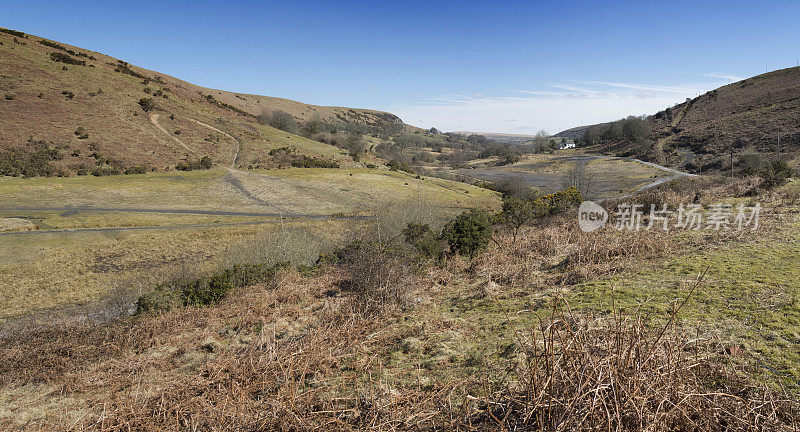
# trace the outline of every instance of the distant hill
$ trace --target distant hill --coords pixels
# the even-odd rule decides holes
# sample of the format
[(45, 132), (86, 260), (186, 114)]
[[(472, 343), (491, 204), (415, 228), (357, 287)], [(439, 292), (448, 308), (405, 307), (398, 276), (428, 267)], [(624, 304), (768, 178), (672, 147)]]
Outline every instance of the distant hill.
[(18, 163), (20, 158), (31, 164), (46, 158), (54, 167), (46, 175), (68, 175), (102, 168), (110, 172), (124, 171), (136, 166), (145, 166), (152, 170), (170, 169), (182, 162), (197, 160), (208, 154), (217, 163), (245, 168), (262, 163), (273, 149), (287, 147), (298, 153), (329, 159), (346, 159), (338, 148), (260, 124), (257, 116), (270, 116), (276, 109), (287, 112), (301, 123), (314, 117), (324, 121), (361, 125), (371, 130), (402, 130), (408, 127), (395, 115), (379, 111), (341, 107), (316, 106), (286, 99), (229, 92), (201, 87), (164, 74), (144, 69), (99, 53), (7, 29), (0, 30), (0, 176), (4, 165)]
[(470, 135), (481, 135), (485, 137), (494, 141), (505, 143), (520, 144), (531, 141), (535, 138), (535, 135), (517, 134), (496, 133), (478, 132), (461, 131), (457, 131), (453, 133), (469, 136)]
[[(590, 142), (583, 140), (582, 144), (593, 146), (602, 151), (615, 154), (635, 155), (651, 160), (678, 166), (690, 163), (690, 168), (723, 169), (729, 166), (730, 150), (733, 146), (735, 154), (755, 153), (775, 154), (779, 136), (782, 152), (796, 152), (800, 146), (800, 70), (796, 67), (766, 73), (724, 86), (645, 118), (650, 128), (649, 141), (634, 142), (610, 131), (612, 123), (594, 125)], [(591, 127), (587, 126), (562, 131), (557, 136), (584, 138)]]

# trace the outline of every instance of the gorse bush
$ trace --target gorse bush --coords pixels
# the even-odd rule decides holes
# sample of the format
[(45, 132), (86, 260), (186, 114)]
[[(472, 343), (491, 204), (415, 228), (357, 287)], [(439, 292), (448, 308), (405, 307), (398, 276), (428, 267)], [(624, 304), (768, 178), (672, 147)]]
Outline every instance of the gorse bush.
[(151, 98), (141, 98), (138, 103), (142, 109), (142, 110), (146, 112), (150, 111), (155, 108), (155, 104)]
[(761, 187), (768, 190), (785, 184), (794, 174), (794, 169), (786, 162), (782, 160), (776, 160), (769, 164), (763, 169), (759, 173), (763, 180), (760, 186)]
[(79, 139), (83, 140), (84, 139), (88, 139), (90, 135), (86, 131), (84, 127), (79, 127), (74, 133), (78, 138)]
[(59, 52), (51, 52), (50, 55), (50, 59), (55, 62), (58, 62), (75, 65), (81, 65), (85, 66), (87, 61), (76, 59), (66, 54)]
[(443, 241), (441, 235), (436, 235), (430, 228), (428, 224), (412, 222), (403, 230), (403, 235), (406, 242), (414, 247), (423, 257), (440, 259), (443, 254)]
[(55, 167), (52, 162), (62, 160), (63, 156), (58, 149), (49, 148), (48, 144), (42, 141), (29, 141), (28, 143), (31, 150), (15, 149), (11, 149), (0, 151), (0, 176), (15, 176), (34, 177), (38, 176), (49, 177), (63, 174), (60, 170)]
[(223, 299), (232, 289), (251, 285), (265, 281), (272, 277), (282, 268), (286, 267), (289, 263), (279, 263), (274, 265), (258, 264), (233, 265), (233, 267), (207, 277), (191, 280), (175, 280), (159, 285), (151, 292), (140, 297), (137, 302), (137, 313), (166, 311), (176, 306), (201, 306), (216, 303)]
[(21, 38), (28, 38), (28, 35), (23, 32), (18, 31), (4, 28), (0, 28), (0, 32), (5, 33)]
[(390, 168), (391, 171), (401, 171), (414, 174), (413, 170), (407, 163), (399, 161), (395, 159), (393, 159), (385, 164)]
[(72, 55), (79, 57), (88, 58), (94, 60), (94, 57), (82, 52), (77, 52), (73, 50), (67, 48), (62, 45), (52, 42), (45, 40), (39, 40), (39, 44), (64, 51)]
[(515, 241), (519, 232), (522, 227), (531, 223), (535, 220), (546, 216), (556, 214), (581, 203), (583, 198), (580, 192), (574, 187), (570, 187), (565, 190), (538, 197), (531, 193), (504, 193), (502, 200), (502, 209), (499, 215), (501, 220), (513, 230), (513, 241)]
[(191, 160), (186, 162), (182, 162), (176, 165), (176, 169), (182, 171), (188, 171), (204, 169), (210, 169), (213, 165), (213, 161), (211, 157), (207, 155), (196, 161)]
[(445, 226), (442, 233), (442, 237), (446, 240), (450, 247), (451, 251), (473, 258), (481, 251), (486, 248), (491, 238), (493, 231), (492, 225), (489, 216), (485, 211), (479, 210), (471, 210), (463, 213)]
[(309, 168), (340, 168), (339, 164), (333, 161), (328, 161), (324, 159), (314, 157), (310, 157), (305, 155), (301, 155), (299, 160), (295, 160), (291, 162), (292, 167)]
[(118, 63), (113, 71), (121, 73), (135, 77), (139, 79), (143, 79), (148, 78), (143, 75), (131, 69), (130, 68), (127, 62), (118, 59)]

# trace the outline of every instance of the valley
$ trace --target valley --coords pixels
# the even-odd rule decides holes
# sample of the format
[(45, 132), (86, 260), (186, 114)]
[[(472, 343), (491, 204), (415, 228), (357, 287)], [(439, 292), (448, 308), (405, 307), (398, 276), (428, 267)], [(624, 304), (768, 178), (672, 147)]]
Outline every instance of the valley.
[[(248, 78), (249, 87), (353, 101), (406, 110), (422, 129), (385, 110), (322, 105), (202, 86), (98, 52), (0, 26), (0, 430), (41, 431), (521, 431), (798, 431), (800, 424), (800, 176), (798, 169), (800, 67), (786, 68), (739, 80), (654, 113), (568, 129), (555, 135), (521, 133), (563, 111), (572, 125), (589, 105), (609, 120), (615, 104), (640, 102), (692, 91), (681, 87), (566, 79), (543, 90), (487, 89), (406, 104), (434, 83), (447, 93), (469, 75), (475, 88), (493, 86), (495, 74), (534, 76), (564, 60), (498, 69), (500, 52), (468, 51), (430, 36), (443, 29), (460, 36), (484, 33), (468, 19), (449, 30), (450, 14), (406, 14), (426, 24), (417, 34), (431, 47), (395, 45), (383, 33), (353, 14), (324, 16), (302, 5), (217, 9), (201, 3), (191, 8), (215, 10), (213, 32), (200, 20), (191, 21), (191, 56), (164, 51), (173, 41), (148, 44), (148, 50), (186, 60), (187, 75), (224, 83), (220, 75)], [(195, 12), (161, 4), (146, 20), (178, 26)], [(291, 31), (264, 41), (235, 38), (227, 17), (254, 34), (292, 23)], [(457, 130), (479, 130), (494, 123), (507, 133), (446, 132), (430, 126), (436, 111)], [(121, 44), (119, 51), (159, 64), (158, 58)], [(586, 60), (570, 72), (600, 69)], [(358, 9), (364, 15), (380, 7), (372, 3)], [(355, 52), (369, 57), (348, 64)], [(272, 61), (290, 54), (295, 62)], [(149, 27), (136, 35), (146, 41)]]

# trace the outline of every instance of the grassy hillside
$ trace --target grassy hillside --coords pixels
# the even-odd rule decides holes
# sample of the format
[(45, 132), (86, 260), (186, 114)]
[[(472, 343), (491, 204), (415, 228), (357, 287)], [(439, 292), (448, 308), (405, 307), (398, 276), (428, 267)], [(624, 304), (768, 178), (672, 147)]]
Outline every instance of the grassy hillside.
[(137, 165), (157, 170), (172, 169), (179, 163), (211, 155), (215, 163), (246, 168), (255, 163), (264, 165), (270, 150), (288, 146), (298, 152), (328, 160), (347, 159), (338, 148), (259, 124), (257, 116), (281, 110), (293, 115), (297, 121), (318, 118), (324, 121), (401, 129), (405, 126), (400, 119), (389, 113), (351, 108), (315, 106), (284, 99), (234, 93), (200, 87), (160, 73), (143, 69), (97, 52), (3, 29), (0, 35), (0, 166), (17, 163), (20, 159), (37, 166), (47, 165), (51, 168), (34, 175), (67, 175), (104, 169), (108, 172), (124, 172)]
[(679, 166), (687, 165), (690, 170), (723, 170), (729, 167), (730, 149), (734, 149), (735, 154), (776, 154), (779, 136), (782, 152), (793, 156), (800, 146), (800, 125), (796, 120), (800, 114), (800, 68), (795, 67), (766, 73), (724, 86), (645, 118), (649, 127), (648, 136), (634, 139), (621, 132), (612, 133), (613, 123), (574, 128), (561, 132), (557, 136), (585, 138), (583, 144), (605, 152), (621, 155), (635, 155), (653, 161)]

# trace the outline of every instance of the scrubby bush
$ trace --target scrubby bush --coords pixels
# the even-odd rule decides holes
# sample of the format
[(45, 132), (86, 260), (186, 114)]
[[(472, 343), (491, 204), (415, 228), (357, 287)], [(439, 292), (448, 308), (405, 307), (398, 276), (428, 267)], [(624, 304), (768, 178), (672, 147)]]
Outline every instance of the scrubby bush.
[(126, 169), (125, 174), (131, 175), (132, 174), (144, 174), (148, 171), (148, 167), (146, 166), (136, 165)]
[(763, 180), (760, 186), (761, 187), (768, 190), (783, 185), (794, 175), (794, 171), (787, 162), (780, 160), (776, 160), (766, 166), (760, 173)]
[(300, 159), (292, 161), (291, 164), (293, 167), (308, 168), (340, 168), (339, 164), (333, 161), (329, 161), (319, 158), (306, 156), (301, 154)]
[(362, 316), (368, 316), (403, 307), (408, 302), (408, 291), (405, 286), (408, 274), (408, 263), (404, 261), (402, 255), (391, 253), (385, 246), (373, 241), (356, 241), (337, 252), (337, 264), (342, 270), (346, 278), (341, 284), (343, 291), (351, 296), (354, 312)]
[(83, 140), (84, 139), (88, 139), (89, 135), (83, 127), (79, 127), (74, 133), (78, 138), (79, 139)]
[(165, 311), (177, 306), (199, 306), (212, 304), (220, 301), (234, 288), (252, 285), (267, 280), (273, 276), (282, 268), (286, 267), (288, 263), (279, 263), (274, 265), (256, 264), (235, 265), (231, 268), (210, 276), (192, 280), (175, 280), (158, 285), (153, 291), (140, 297), (137, 302), (137, 314), (143, 313)]
[(118, 59), (118, 63), (113, 71), (120, 73), (126, 74), (135, 77), (139, 79), (145, 79), (145, 76), (131, 69), (130, 68), (127, 62)]
[(365, 144), (360, 135), (356, 134), (349, 134), (345, 142), (345, 148), (347, 149), (348, 153), (355, 162), (359, 161), (361, 156), (366, 150)]
[(211, 157), (206, 155), (199, 160), (195, 161), (190, 160), (186, 162), (182, 162), (176, 165), (176, 169), (182, 171), (189, 171), (203, 169), (210, 169), (213, 165), (213, 161)]
[(407, 163), (399, 161), (395, 159), (393, 159), (385, 164), (390, 168), (391, 171), (401, 171), (414, 174), (413, 170)]
[(155, 104), (151, 98), (141, 98), (138, 103), (142, 109), (142, 110), (146, 112), (150, 111), (155, 108)]
[(86, 61), (76, 59), (66, 54), (59, 52), (50, 52), (50, 59), (55, 62), (58, 62), (75, 65), (81, 65), (86, 66)]
[(91, 171), (91, 174), (98, 177), (103, 176), (118, 175), (122, 173), (118, 168), (112, 167), (97, 167)]
[(411, 222), (403, 231), (403, 235), (406, 242), (411, 245), (423, 256), (429, 258), (440, 258), (443, 253), (443, 243), (441, 236), (437, 236), (430, 228), (428, 224)]
[(49, 177), (60, 175), (59, 170), (51, 163), (63, 159), (63, 156), (58, 149), (50, 148), (48, 144), (42, 141), (36, 141), (28, 140), (28, 149), (11, 149), (0, 151), (0, 176), (16, 176), (33, 177), (38, 176)]
[(754, 153), (748, 153), (741, 155), (738, 162), (739, 174), (743, 176), (750, 176), (759, 174), (764, 168), (765, 162), (762, 156), (758, 154)]
[(451, 251), (456, 252), (463, 255), (467, 255), (472, 258), (479, 252), (487, 247), (492, 235), (492, 226), (488, 215), (485, 211), (479, 210), (471, 210), (461, 214), (455, 219), (446, 225), (442, 232), (442, 236), (449, 244)]
[(270, 114), (265, 110), (257, 117), (258, 121), (262, 124), (268, 125), (274, 128), (290, 133), (295, 134), (299, 133), (299, 127), (297, 122), (293, 116), (285, 111), (275, 110)]
[(18, 31), (4, 28), (0, 28), (0, 32), (5, 33), (21, 38), (28, 38), (28, 35), (23, 32)]

